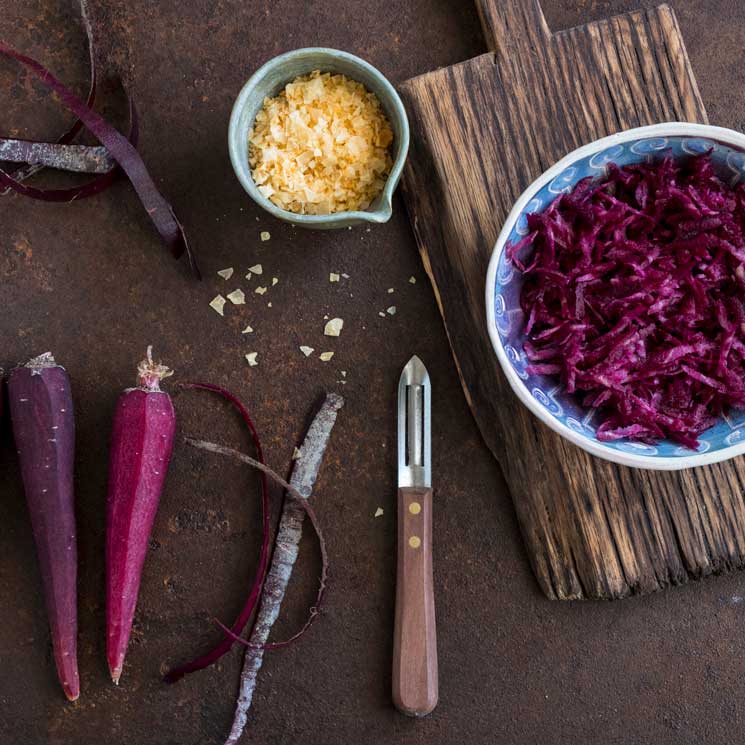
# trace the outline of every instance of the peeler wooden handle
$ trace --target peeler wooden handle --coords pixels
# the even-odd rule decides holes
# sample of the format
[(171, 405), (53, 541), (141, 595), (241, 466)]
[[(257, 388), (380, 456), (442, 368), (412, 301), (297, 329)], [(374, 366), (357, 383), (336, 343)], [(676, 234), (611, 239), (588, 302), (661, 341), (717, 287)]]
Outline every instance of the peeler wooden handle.
[(427, 487), (401, 487), (398, 493), (398, 520), (397, 577), (393, 657), (393, 702), (401, 712), (410, 716), (425, 716), (434, 709), (438, 701), (438, 673), (432, 563), (432, 489)]

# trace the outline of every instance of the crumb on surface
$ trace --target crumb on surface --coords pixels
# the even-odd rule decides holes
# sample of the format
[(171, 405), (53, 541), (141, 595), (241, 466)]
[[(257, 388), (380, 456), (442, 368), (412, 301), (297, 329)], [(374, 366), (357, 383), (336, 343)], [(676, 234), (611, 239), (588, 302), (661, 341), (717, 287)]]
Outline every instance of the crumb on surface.
[(227, 295), (228, 300), (235, 305), (241, 305), (245, 304), (245, 296), (244, 292), (240, 289), (236, 289)]
[(342, 330), (344, 322), (342, 318), (332, 318), (325, 324), (324, 331), (325, 336), (339, 337)]
[(226, 303), (226, 299), (221, 295), (218, 294), (216, 297), (211, 300), (209, 304), (219, 315), (224, 316), (224, 307)]

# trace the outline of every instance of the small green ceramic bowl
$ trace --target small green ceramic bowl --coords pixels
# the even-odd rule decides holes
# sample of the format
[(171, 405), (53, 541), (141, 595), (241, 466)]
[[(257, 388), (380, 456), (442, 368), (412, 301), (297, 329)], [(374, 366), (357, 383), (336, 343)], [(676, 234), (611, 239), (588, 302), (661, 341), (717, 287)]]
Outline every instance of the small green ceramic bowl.
[[(393, 193), (399, 182), (409, 147), (409, 127), (405, 109), (395, 89), (378, 70), (360, 58), (345, 52), (328, 48), (304, 48), (280, 55), (267, 62), (250, 78), (241, 91), (234, 105), (230, 120), (228, 136), (230, 157), (235, 172), (243, 187), (255, 202), (279, 219), (308, 228), (325, 229), (341, 228), (363, 223), (384, 223), (391, 218)], [(266, 97), (275, 97), (291, 80), (315, 70), (342, 74), (361, 83), (378, 97), (393, 130), (393, 165), (384, 189), (367, 210), (342, 212), (326, 215), (302, 215), (281, 209), (261, 194), (253, 180), (248, 160), (248, 135), (256, 116)]]

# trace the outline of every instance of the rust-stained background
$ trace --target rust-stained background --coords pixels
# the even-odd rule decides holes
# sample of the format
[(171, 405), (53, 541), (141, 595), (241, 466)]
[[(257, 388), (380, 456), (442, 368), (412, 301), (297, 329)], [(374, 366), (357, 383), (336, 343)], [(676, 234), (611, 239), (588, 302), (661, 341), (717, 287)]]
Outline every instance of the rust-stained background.
[[(227, 157), (226, 130), (231, 104), (245, 79), (267, 58), (292, 48), (319, 44), (345, 49), (367, 58), (395, 81), (484, 52), (476, 11), (468, 0), (308, 1), (107, 0), (120, 53), (129, 59), (141, 120), (141, 151), (154, 177), (183, 220), (206, 277), (200, 285), (166, 255), (126, 181), (97, 198), (64, 206), (0, 198), (0, 364), (10, 364), (51, 349), (72, 375), (78, 429), (77, 484), (80, 567), (80, 656), (82, 696), (75, 706), (66, 703), (56, 682), (32, 538), (6, 421), (0, 443), (0, 742), (16, 745), (99, 743), (137, 745), (218, 745), (230, 727), (240, 662), (237, 649), (216, 666), (169, 688), (158, 677), (168, 665), (189, 658), (219, 638), (210, 618), (232, 619), (242, 604), (257, 561), (259, 516), (255, 475), (178, 446), (152, 538), (129, 655), (119, 689), (109, 683), (104, 654), (103, 558), (107, 441), (115, 396), (133, 381), (134, 367), (148, 342), (185, 379), (202, 378), (229, 386), (248, 402), (260, 427), (270, 464), (284, 471), (312, 403), (325, 388), (346, 396), (314, 499), (330, 545), (332, 579), (323, 617), (298, 645), (269, 655), (262, 671), (245, 742), (337, 745), (392, 743), (630, 743), (726, 745), (743, 740), (745, 577), (741, 574), (696, 583), (652, 597), (612, 603), (558, 604), (543, 599), (530, 573), (508, 495), (467, 411), (431, 292), (423, 275), (400, 198), (391, 223), (370, 230), (307, 233), (276, 222), (259, 211), (238, 186)], [(427, 720), (411, 721), (394, 712), (389, 697), (394, 575), (395, 436), (393, 401), (399, 370), (414, 351), (426, 361), (434, 384), (435, 573), (440, 655), (440, 705)], [(745, 8), (739, 0), (674, 1), (711, 123), (745, 129)], [(85, 43), (74, 0), (6, 1), (0, 19), (0, 37), (43, 61), (63, 79), (83, 90), (87, 73)], [(11, 62), (0, 64), (0, 131), (38, 139), (54, 137), (69, 120), (35, 81)], [(225, 408), (206, 394), (177, 396), (181, 432), (245, 445), (245, 436)], [(315, 543), (307, 536), (276, 637), (292, 634), (314, 596), (318, 568)], [(650, 3), (632, 1), (544, 0), (546, 17), (554, 30)], [(242, 286), (248, 301), (220, 318), (207, 306), (210, 298)], [(254, 262), (264, 265), (263, 285), (279, 280), (262, 298), (242, 276)], [(322, 334), (325, 313), (345, 319), (341, 338), (329, 339)], [(299, 344), (336, 353), (329, 364), (301, 355)], [(122, 105), (116, 91), (104, 86), (103, 103), (116, 117)], [(214, 273), (230, 265), (237, 273), (228, 283)], [(250, 369), (242, 357), (258, 351), (259, 366)], [(350, 274), (338, 284), (328, 283), (330, 271)], [(391, 304), (397, 315), (378, 317)]]

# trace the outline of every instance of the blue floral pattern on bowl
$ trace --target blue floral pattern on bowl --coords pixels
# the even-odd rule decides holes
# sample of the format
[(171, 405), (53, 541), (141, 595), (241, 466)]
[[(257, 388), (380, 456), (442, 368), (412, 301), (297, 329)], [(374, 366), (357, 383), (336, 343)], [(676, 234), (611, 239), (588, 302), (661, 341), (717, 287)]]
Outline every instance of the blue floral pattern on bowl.
[[(552, 419), (568, 428), (574, 435), (593, 442), (595, 453), (600, 448), (609, 451), (600, 455), (619, 462), (628, 461), (621, 454), (677, 459), (727, 449), (741, 442), (745, 448), (745, 411), (733, 412), (701, 435), (698, 451), (692, 451), (668, 440), (651, 445), (625, 440), (607, 443), (598, 441), (595, 434), (595, 411), (586, 409), (552, 376), (528, 374), (524, 347), (524, 317), (519, 304), (522, 281), (520, 272), (515, 269), (502, 249), (497, 263), (493, 297), (494, 317), (499, 343), (504, 351), (508, 362), (529, 394)], [(510, 220), (513, 224), (505, 243), (518, 242), (527, 232), (526, 214), (543, 211), (559, 194), (569, 191), (584, 177), (603, 176), (609, 163), (621, 166), (633, 163), (655, 161), (670, 152), (677, 159), (709, 151), (719, 176), (730, 183), (736, 183), (745, 177), (745, 151), (713, 138), (672, 135), (644, 137), (614, 144), (574, 160), (546, 183), (523, 196), (527, 201), (521, 212)], [(714, 461), (720, 458), (710, 457), (706, 461)]]

